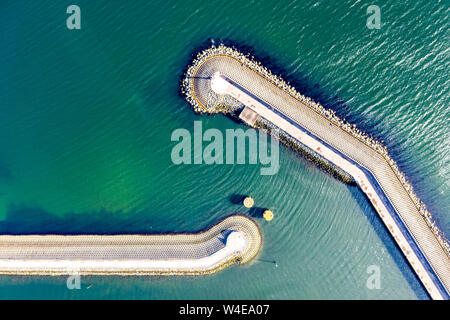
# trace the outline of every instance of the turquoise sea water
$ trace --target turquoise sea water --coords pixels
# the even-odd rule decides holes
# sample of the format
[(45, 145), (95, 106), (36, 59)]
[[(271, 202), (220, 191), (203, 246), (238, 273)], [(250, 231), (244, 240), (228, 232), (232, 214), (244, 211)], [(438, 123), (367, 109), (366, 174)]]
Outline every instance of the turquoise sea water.
[[(154, 1), (4, 1), (0, 8), (0, 233), (139, 233), (197, 231), (232, 213), (251, 213), (232, 201), (235, 195), (252, 194), (257, 206), (273, 208), (275, 219), (270, 223), (259, 220), (264, 236), (264, 246), (258, 261), (248, 266), (230, 268), (216, 275), (203, 277), (81, 277), (82, 290), (67, 290), (64, 277), (20, 277), (0, 276), (0, 298), (220, 299), (395, 299), (412, 299), (428, 297), (364, 195), (356, 187), (345, 185), (283, 147), (280, 151), (280, 170), (276, 176), (260, 176), (260, 165), (173, 165), (170, 155), (175, 143), (170, 141), (171, 132), (179, 127), (193, 131), (193, 120), (201, 120), (204, 128), (246, 128), (223, 116), (196, 116), (178, 92), (180, 76), (198, 47), (230, 41), (253, 54), (296, 85), (301, 92), (314, 98), (384, 142), (445, 233), (450, 236), (450, 133), (448, 129), (450, 96), (448, 83), (449, 55), (449, 6), (439, 1), (374, 2), (370, 1)], [(366, 26), (366, 7), (377, 3), (381, 9), (381, 30), (369, 30)], [(67, 30), (66, 9), (72, 3), (81, 7), (81, 30)], [(366, 268), (375, 264), (381, 269), (381, 290), (366, 289)], [(263, 260), (277, 260), (277, 267)]]

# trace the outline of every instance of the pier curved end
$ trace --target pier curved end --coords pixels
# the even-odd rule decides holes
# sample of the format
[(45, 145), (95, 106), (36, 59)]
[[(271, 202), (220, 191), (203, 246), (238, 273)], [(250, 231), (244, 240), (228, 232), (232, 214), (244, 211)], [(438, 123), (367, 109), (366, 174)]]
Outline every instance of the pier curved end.
[(251, 261), (258, 253), (262, 244), (261, 232), (258, 226), (251, 218), (241, 215), (231, 215), (206, 230), (197, 233), (154, 235), (0, 235), (0, 274), (23, 275), (61, 275), (72, 274), (95, 275), (201, 275), (215, 273), (233, 264), (242, 264)]

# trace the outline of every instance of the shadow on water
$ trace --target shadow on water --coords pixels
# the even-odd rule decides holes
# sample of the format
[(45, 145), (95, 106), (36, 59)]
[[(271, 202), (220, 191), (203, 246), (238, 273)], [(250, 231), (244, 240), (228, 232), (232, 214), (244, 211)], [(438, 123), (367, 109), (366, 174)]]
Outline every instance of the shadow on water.
[(365, 216), (382, 242), (387, 251), (394, 261), (411, 288), (419, 299), (431, 299), (417, 276), (406, 259), (379, 216), (371, 204), (368, 198), (358, 186), (347, 186), (356, 202), (363, 212)]
[(246, 196), (247, 195), (232, 193), (228, 198), (231, 203), (236, 205), (238, 204), (242, 204)]
[(258, 207), (254, 207), (249, 210), (250, 217), (251, 215), (254, 218), (261, 218), (263, 217), (263, 213), (266, 209), (267, 208)]
[[(247, 195), (232, 193), (228, 198), (231, 203), (235, 205), (240, 205), (242, 206), (242, 210), (246, 210), (248, 209), (243, 206), (243, 202)], [(263, 213), (266, 209), (267, 208), (257, 207), (253, 207), (249, 209), (248, 210), (248, 214), (252, 217), (257, 219), (263, 217)]]
[(208, 228), (209, 224), (198, 226), (198, 229), (192, 230), (185, 230), (183, 221), (184, 220), (174, 221), (161, 215), (155, 218), (140, 212), (131, 212), (124, 214), (117, 212), (102, 211), (89, 213), (68, 213), (61, 216), (53, 214), (41, 209), (23, 207), (10, 209), (5, 219), (0, 222), (0, 234), (67, 234), (71, 235), (84, 234), (97, 234), (101, 235), (118, 234), (167, 234), (174, 233), (173, 230), (184, 230), (183, 232), (199, 232), (204, 228)]
[(239, 115), (242, 110), (243, 109), (241, 109), (229, 114), (224, 114), (224, 116), (236, 124), (241, 125), (244, 123), (243, 121), (239, 119)]
[[(129, 212), (125, 215), (118, 212), (101, 211), (90, 213), (68, 213), (61, 217), (53, 214), (41, 209), (31, 208), (16, 208), (9, 211), (6, 218), (0, 222), (0, 235), (27, 235), (31, 234), (46, 235), (50, 234), (61, 235), (82, 235), (86, 234), (105, 235), (130, 234), (143, 234), (141, 235), (197, 233), (204, 232), (228, 217), (237, 214), (246, 214), (239, 212), (231, 212), (213, 221), (203, 221), (198, 225), (192, 227), (192, 225), (187, 225), (185, 220), (177, 219), (176, 221), (172, 218), (159, 215), (155, 218), (149, 217), (148, 212)], [(230, 230), (225, 230), (222, 234), (226, 237)]]

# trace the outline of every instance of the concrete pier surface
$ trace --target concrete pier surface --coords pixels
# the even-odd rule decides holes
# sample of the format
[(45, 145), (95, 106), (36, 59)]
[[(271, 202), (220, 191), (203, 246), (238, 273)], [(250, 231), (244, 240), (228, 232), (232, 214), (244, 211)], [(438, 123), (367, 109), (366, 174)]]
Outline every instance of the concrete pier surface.
[(448, 244), (432, 221), (430, 215), (423, 204), (415, 195), (412, 189), (384, 147), (368, 138), (355, 127), (343, 122), (332, 113), (298, 93), (281, 79), (257, 63), (233, 49), (222, 46), (218, 48), (210, 48), (199, 55), (187, 72), (183, 85), (183, 90), (196, 111), (202, 113), (233, 112), (241, 110), (246, 113), (239, 117), (249, 125), (254, 125), (256, 114), (350, 175), (367, 196), (427, 291), (433, 299), (449, 299), (450, 283), (450, 261)]
[(81, 274), (100, 275), (200, 275), (213, 273), (233, 264), (237, 263), (241, 264), (246, 263), (256, 256), (260, 249), (262, 242), (259, 226), (251, 219), (242, 215), (234, 215), (226, 218), (203, 232), (188, 234), (140, 235), (0, 235), (0, 274), (25, 275), (63, 275), (76, 273)]

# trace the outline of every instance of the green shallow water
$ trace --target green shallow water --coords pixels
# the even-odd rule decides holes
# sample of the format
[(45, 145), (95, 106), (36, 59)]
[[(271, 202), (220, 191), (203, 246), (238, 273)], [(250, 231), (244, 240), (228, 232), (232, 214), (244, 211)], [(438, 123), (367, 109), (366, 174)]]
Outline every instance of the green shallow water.
[[(270, 223), (259, 220), (264, 236), (264, 246), (258, 261), (248, 266), (230, 268), (216, 275), (197, 278), (113, 277), (81, 277), (82, 290), (67, 290), (64, 277), (0, 277), (0, 298), (221, 299), (255, 298), (260, 299), (411, 299), (428, 297), (363, 194), (355, 187), (345, 185), (283, 147), (280, 151), (280, 170), (275, 176), (260, 176), (260, 165), (173, 165), (170, 155), (174, 144), (170, 139), (173, 130), (184, 127), (193, 133), (193, 120), (201, 120), (204, 128), (232, 129), (246, 127), (223, 116), (197, 116), (178, 93), (179, 79), (193, 52), (202, 45), (229, 41), (252, 48), (254, 54), (297, 85), (301, 92), (318, 100), (373, 135), (383, 140), (445, 233), (450, 234), (450, 159), (448, 67), (448, 8), (440, 2), (414, 2), (381, 5), (382, 25), (380, 30), (366, 29), (366, 11), (369, 1), (286, 1), (250, 3), (245, 1), (192, 1), (188, 4), (172, 1), (136, 1), (132, 3), (101, 1), (78, 1), (82, 16), (82, 30), (70, 31), (65, 26), (67, 4), (51, 2), (14, 1), (0, 5), (0, 186), (0, 233), (136, 233), (197, 231), (232, 213), (252, 213), (232, 201), (237, 195), (252, 194), (257, 206), (273, 208), (275, 219)], [(377, 264), (381, 271), (381, 290), (366, 289), (367, 268)], [(277, 260), (277, 267), (263, 260)]]

